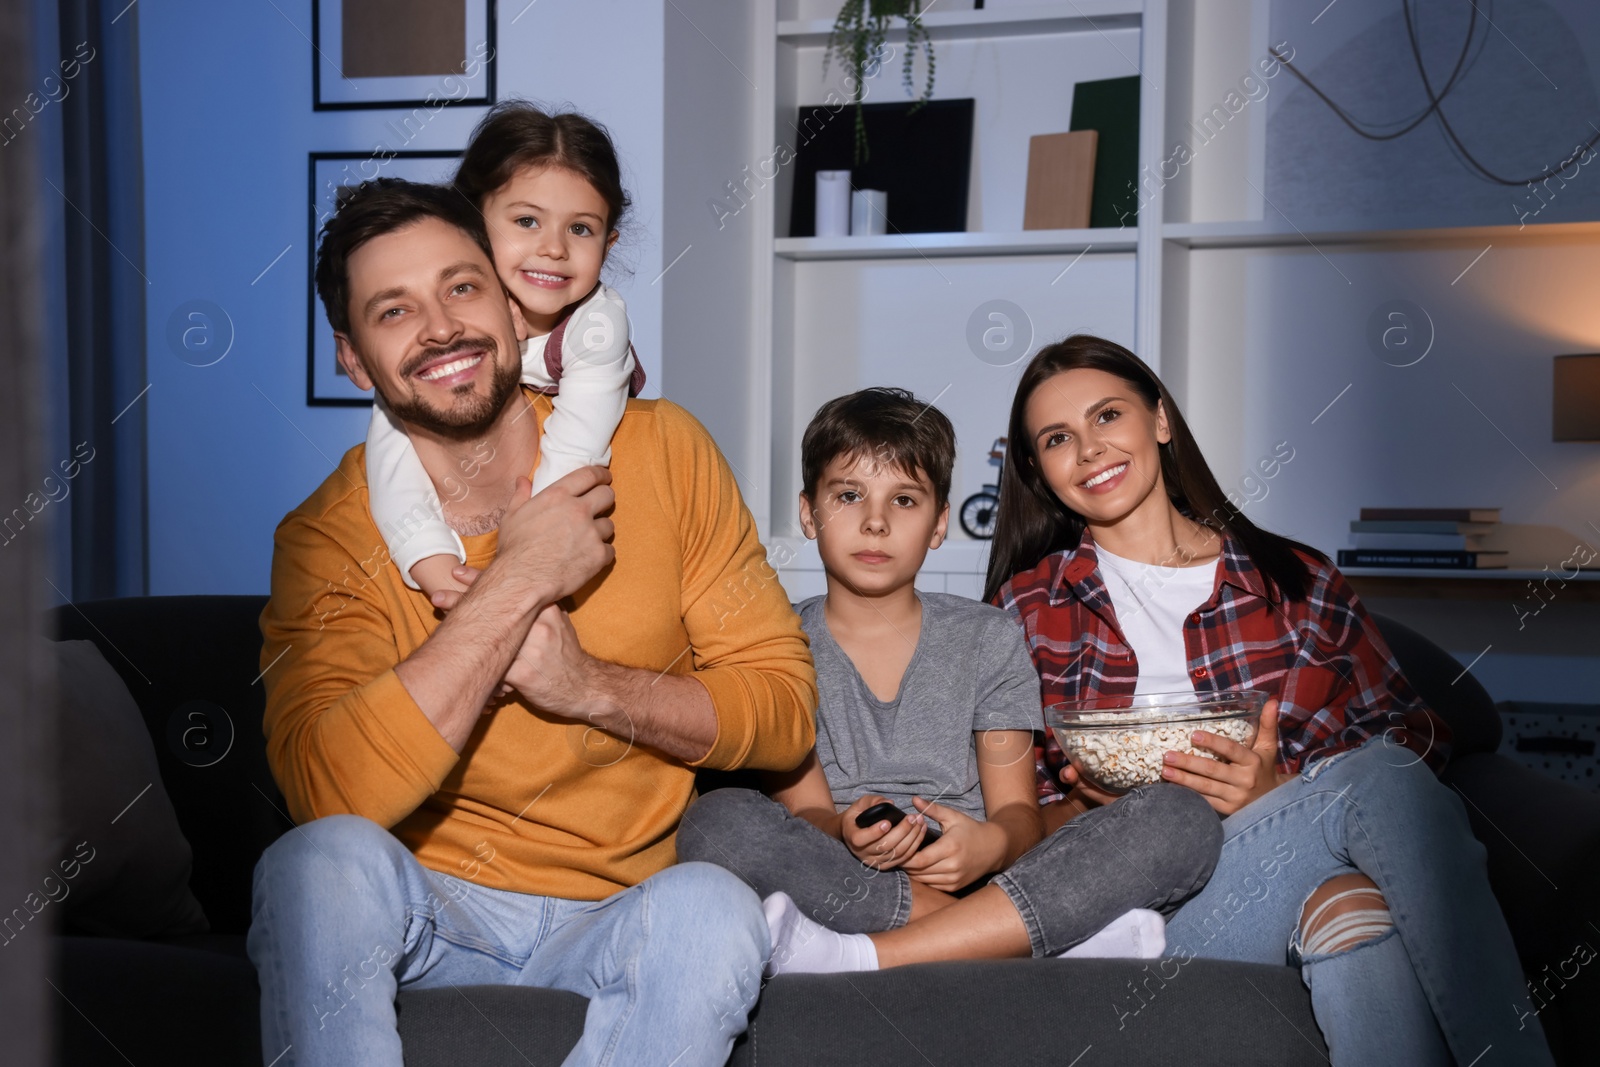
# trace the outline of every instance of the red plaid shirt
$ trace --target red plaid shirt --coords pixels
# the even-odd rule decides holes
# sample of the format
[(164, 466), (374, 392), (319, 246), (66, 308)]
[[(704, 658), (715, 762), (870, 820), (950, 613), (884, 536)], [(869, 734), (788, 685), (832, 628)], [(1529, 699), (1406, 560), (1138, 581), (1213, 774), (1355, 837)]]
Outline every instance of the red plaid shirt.
[[(1293, 774), (1314, 760), (1352, 748), (1381, 733), (1418, 753), (1437, 774), (1447, 760), (1450, 732), (1402, 676), (1383, 638), (1341, 573), (1325, 559), (1297, 551), (1311, 569), (1311, 586), (1306, 601), (1282, 600), (1234, 539), (1226, 536), (1212, 596), (1183, 625), (1188, 671), (1197, 693), (1259, 688), (1280, 699), (1278, 769)], [(1004, 584), (993, 601), (1023, 625), (1047, 705), (1068, 700), (1133, 695), (1140, 668), (1122, 634), (1099, 569), (1092, 534), (1086, 529), (1077, 549), (1054, 553)], [(1047, 735), (1040, 761), (1040, 803), (1062, 797), (1058, 774), (1065, 760), (1053, 736)]]

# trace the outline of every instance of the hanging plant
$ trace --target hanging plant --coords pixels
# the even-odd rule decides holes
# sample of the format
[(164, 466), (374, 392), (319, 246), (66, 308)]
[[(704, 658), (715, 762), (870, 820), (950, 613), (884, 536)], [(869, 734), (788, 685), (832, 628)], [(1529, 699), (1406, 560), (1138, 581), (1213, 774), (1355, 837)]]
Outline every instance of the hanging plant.
[(855, 105), (855, 161), (858, 165), (869, 156), (862, 103), (866, 92), (866, 80), (875, 74), (883, 59), (888, 28), (892, 19), (903, 18), (907, 25), (907, 42), (902, 64), (902, 80), (908, 95), (916, 97), (913, 76), (913, 63), (919, 44), (926, 58), (927, 74), (923, 92), (911, 109), (912, 114), (931, 98), (934, 82), (934, 54), (930, 33), (921, 20), (923, 0), (845, 0), (832, 29), (824, 59), (824, 74), (834, 56), (853, 73), (855, 79), (850, 101)]

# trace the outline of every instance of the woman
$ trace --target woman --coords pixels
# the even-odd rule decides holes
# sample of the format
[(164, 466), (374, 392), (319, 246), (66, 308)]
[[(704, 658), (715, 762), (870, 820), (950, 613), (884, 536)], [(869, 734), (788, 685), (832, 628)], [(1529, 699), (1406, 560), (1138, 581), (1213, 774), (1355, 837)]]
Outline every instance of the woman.
[[(1483, 848), (1473, 837), (1460, 802), (1428, 772), (1444, 764), (1449, 733), (1401, 676), (1384, 641), (1339, 571), (1317, 550), (1257, 528), (1222, 494), (1168, 390), (1136, 356), (1110, 341), (1079, 334), (1040, 351), (1022, 374), (1010, 418), (1011, 459), (1005, 469), (985, 595), (1024, 626), (1048, 705), (1066, 700), (1160, 692), (1266, 690), (1270, 695), (1255, 748), (1199, 732), (1194, 743), (1217, 758), (1167, 753), (1162, 776), (1199, 792), (1224, 819), (1223, 854), (1209, 885), (1168, 920), (1168, 954), (1183, 962), (1195, 956), (1299, 966), (1334, 1064), (1472, 1064), (1491, 1046), (1497, 1063), (1552, 1063), (1541, 1032), (1510, 1009), (1524, 994), (1515, 948), (1487, 881)], [(1046, 815), (1051, 824), (1115, 799), (1079, 781), (1052, 741), (1043, 762), (1072, 788)]]

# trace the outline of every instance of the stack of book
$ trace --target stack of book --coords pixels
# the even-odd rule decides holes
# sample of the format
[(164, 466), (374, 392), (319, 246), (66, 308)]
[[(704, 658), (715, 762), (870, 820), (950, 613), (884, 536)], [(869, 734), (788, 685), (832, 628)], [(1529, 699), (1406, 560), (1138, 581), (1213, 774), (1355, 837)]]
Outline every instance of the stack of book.
[(1338, 550), (1336, 563), (1341, 567), (1470, 569), (1506, 568), (1508, 552), (1484, 547), (1489, 536), (1500, 522), (1500, 508), (1361, 508), (1360, 518), (1350, 523), (1355, 548)]

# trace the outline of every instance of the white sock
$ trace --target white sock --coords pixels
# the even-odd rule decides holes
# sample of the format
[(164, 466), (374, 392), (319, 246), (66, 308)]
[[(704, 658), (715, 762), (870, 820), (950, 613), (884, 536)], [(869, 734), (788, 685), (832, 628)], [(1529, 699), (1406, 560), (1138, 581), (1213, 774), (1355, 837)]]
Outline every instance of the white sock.
[(1159, 913), (1145, 909), (1132, 909), (1117, 918), (1086, 940), (1058, 955), (1063, 958), (1158, 958), (1166, 947), (1164, 920)]
[(787, 893), (777, 892), (764, 899), (763, 908), (771, 935), (773, 950), (763, 973), (766, 978), (785, 973), (828, 973), (878, 970), (878, 962), (875, 946), (866, 934), (842, 934), (832, 931), (804, 915)]

